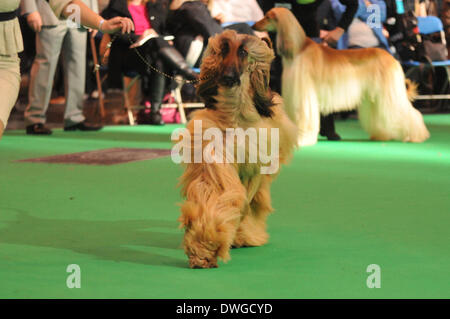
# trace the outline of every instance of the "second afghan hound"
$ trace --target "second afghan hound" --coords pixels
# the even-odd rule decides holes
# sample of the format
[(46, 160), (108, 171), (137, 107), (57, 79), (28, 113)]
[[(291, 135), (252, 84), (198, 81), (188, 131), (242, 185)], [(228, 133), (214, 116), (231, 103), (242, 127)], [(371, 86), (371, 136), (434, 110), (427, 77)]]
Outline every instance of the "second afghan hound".
[[(186, 134), (176, 139), (180, 143), (185, 140), (187, 149), (183, 149), (183, 156), (189, 154), (184, 173), (181, 178), (182, 194), (186, 199), (181, 206), (181, 215), (179, 220), (185, 229), (183, 245), (191, 268), (206, 268), (217, 267), (218, 258), (225, 261), (230, 258), (229, 251), (231, 247), (260, 246), (267, 242), (266, 221), (268, 214), (272, 211), (270, 189), (271, 183), (279, 171), (278, 166), (269, 174), (260, 173), (265, 164), (262, 158), (252, 161), (253, 153), (269, 148), (274, 156), (275, 149), (277, 163), (287, 163), (297, 143), (297, 129), (284, 112), (281, 98), (269, 90), (270, 66), (274, 56), (270, 43), (253, 36), (240, 35), (230, 29), (210, 39), (201, 64), (200, 82), (196, 92), (204, 99), (206, 108), (195, 112), (187, 125)], [(215, 158), (221, 157), (227, 159), (222, 161), (206, 160), (208, 154)], [(195, 160), (196, 155), (205, 156), (204, 160)], [(230, 140), (228, 133), (234, 130), (235, 134)], [(226, 144), (220, 135), (227, 135)], [(278, 134), (270, 134), (275, 129)], [(195, 141), (199, 142), (197, 150)], [(232, 141), (231, 146), (227, 142)]]
[(345, 50), (337, 50), (316, 43), (309, 39), (293, 14), (285, 8), (275, 8), (267, 12), (264, 18), (255, 24), (253, 28), (260, 31), (277, 32), (277, 50), (282, 58), (283, 69), (282, 78), (282, 94), (288, 116), (299, 126), (299, 145), (312, 145), (316, 143), (320, 127), (320, 114), (327, 114), (335, 112), (357, 109), (362, 127), (369, 133), (372, 140), (398, 140), (406, 142), (424, 142), (430, 135), (424, 123), (421, 113), (411, 105), (405, 85), (405, 77), (401, 66), (387, 51), (376, 48)]

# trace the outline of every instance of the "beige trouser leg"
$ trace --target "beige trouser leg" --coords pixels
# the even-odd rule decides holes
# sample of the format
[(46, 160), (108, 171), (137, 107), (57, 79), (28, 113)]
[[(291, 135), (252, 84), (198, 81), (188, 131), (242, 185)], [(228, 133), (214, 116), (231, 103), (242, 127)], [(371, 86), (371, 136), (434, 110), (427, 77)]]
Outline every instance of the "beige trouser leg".
[(20, 61), (17, 55), (9, 56), (0, 55), (0, 139), (3, 134), (4, 128), (6, 127), (10, 113), (15, 104), (16, 103), (20, 87)]
[(2, 121), (0, 121), (0, 140), (1, 140), (4, 130), (4, 125)]
[(64, 40), (62, 48), (64, 69), (66, 88), (66, 107), (64, 117), (64, 126), (70, 126), (84, 121), (85, 119), (83, 113), (86, 71), (87, 32), (79, 29), (73, 29), (69, 28)]
[(56, 68), (60, 54), (62, 53), (65, 73), (66, 91), (66, 108), (64, 116), (65, 126), (69, 126), (84, 121), (83, 110), (83, 99), (85, 83), (86, 44), (87, 44), (86, 32), (81, 30), (68, 28), (65, 22), (62, 22), (56, 26), (44, 28), (37, 34), (36, 41), (36, 56), (30, 73), (29, 102), (24, 114), (26, 125), (38, 123), (45, 123), (46, 119), (46, 113), (50, 100)]
[(63, 24), (53, 27), (43, 27), (41, 31), (36, 34), (36, 55), (30, 72), (29, 93), (29, 103), (24, 113), (25, 123), (27, 125), (46, 122), (46, 113), (49, 103), (53, 86), (53, 81), (63, 41), (68, 28)]

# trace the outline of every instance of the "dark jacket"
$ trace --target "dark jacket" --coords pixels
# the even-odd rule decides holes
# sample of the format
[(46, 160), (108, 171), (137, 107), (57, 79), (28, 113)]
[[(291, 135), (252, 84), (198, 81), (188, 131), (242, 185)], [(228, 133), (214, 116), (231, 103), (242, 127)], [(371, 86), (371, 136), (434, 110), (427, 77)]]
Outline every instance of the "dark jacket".
[(189, 1), (184, 3), (176, 10), (170, 11), (168, 19), (168, 29), (175, 37), (174, 43), (176, 47), (184, 57), (186, 55), (192, 42), (196, 36), (201, 35), (205, 41), (205, 48), (209, 37), (214, 35), (223, 31), (223, 30), (219, 23), (212, 18), (206, 6), (200, 1)]
[[(150, 0), (146, 4), (151, 26), (158, 34), (166, 34), (166, 22), (168, 11), (168, 0), (158, 0), (154, 1)], [(104, 10), (101, 15), (106, 19), (110, 19), (118, 16), (122, 17), (126, 17), (132, 19), (131, 13), (129, 12), (128, 7), (127, 0), (111, 0), (108, 6)], [(129, 45), (129, 41), (127, 35), (119, 35), (117, 39), (118, 41), (126, 40), (123, 42)], [(132, 33), (131, 36), (134, 40), (138, 38), (136, 34)]]
[[(121, 87), (120, 79), (122, 74), (132, 71), (142, 71), (142, 64), (139, 58), (133, 50), (129, 49), (130, 44), (130, 38), (134, 42), (140, 37), (132, 32), (130, 35), (118, 33), (113, 36), (114, 40), (112, 45), (108, 63), (109, 83), (110, 87)], [(166, 22), (168, 11), (168, 0), (151, 0), (146, 4), (151, 26), (158, 34), (166, 34)], [(108, 6), (101, 14), (105, 19), (110, 19), (118, 16), (132, 18), (131, 14), (128, 9), (127, 0), (111, 0)], [(145, 55), (148, 62), (154, 62), (156, 53), (152, 56)], [(158, 49), (155, 46), (155, 51)]]

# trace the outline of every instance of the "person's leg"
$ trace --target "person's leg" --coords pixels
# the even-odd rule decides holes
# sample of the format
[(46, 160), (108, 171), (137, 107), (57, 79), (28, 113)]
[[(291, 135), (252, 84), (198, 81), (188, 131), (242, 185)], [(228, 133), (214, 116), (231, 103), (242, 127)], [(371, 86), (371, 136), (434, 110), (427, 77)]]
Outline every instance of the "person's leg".
[[(164, 64), (162, 60), (158, 55), (158, 49), (151, 50), (146, 47), (140, 50), (139, 49), (140, 54), (139, 56), (134, 50), (128, 50), (123, 52), (122, 74), (132, 71), (139, 73), (144, 81), (148, 81), (148, 89), (144, 89), (143, 94), (145, 95), (144, 99), (146, 99), (150, 102), (151, 106), (140, 110), (137, 117), (138, 124), (164, 125), (160, 111), (165, 91), (166, 80), (165, 76), (160, 73), (161, 72), (166, 72)], [(158, 73), (146, 64), (149, 63), (154, 68), (159, 71)], [(143, 57), (146, 62), (145, 62), (140, 58)]]
[(85, 118), (83, 114), (86, 73), (87, 32), (85, 30), (69, 28), (63, 44), (63, 59), (66, 88), (66, 107), (64, 117), (64, 131), (74, 131), (78, 130), (85, 131), (97, 131), (103, 127), (100, 125), (89, 124), (85, 123)]
[[(64, 26), (58, 26), (49, 28), (45, 27), (36, 35), (36, 57), (33, 63), (30, 74), (29, 93), (29, 101), (24, 114), (26, 127), (31, 127), (35, 124), (44, 124), (46, 120), (46, 113), (50, 100), (55, 72), (65, 33)], [(52, 132), (49, 130), (45, 131), (41, 132), (46, 135)]]
[(330, 114), (328, 115), (321, 115), (320, 120), (320, 135), (323, 136), (327, 137), (328, 140), (331, 140), (336, 141), (341, 139), (341, 138), (337, 133), (335, 129), (334, 118), (334, 114)]
[[(151, 105), (150, 120), (149, 124), (156, 125), (163, 125), (164, 123), (160, 112), (165, 91), (165, 87), (166, 79), (162, 74), (152, 71), (151, 70), (150, 79), (150, 85), (149, 83), (150, 90), (148, 93)], [(160, 70), (164, 70), (164, 64), (161, 59), (156, 59), (153, 65), (156, 69)]]
[(3, 135), (4, 129), (4, 125), (2, 120), (0, 120), (0, 141)]
[(0, 104), (0, 140), (2, 136), (5, 128), (7, 124), (10, 113), (15, 104), (16, 103), (20, 87), (20, 61), (17, 55), (13, 56), (4, 56), (0, 55), (0, 97), (1, 95)]
[(171, 69), (175, 70), (188, 80), (194, 80), (198, 78), (198, 74), (192, 70), (192, 69), (188, 64), (185, 59), (181, 54), (174, 46), (171, 45), (166, 41), (158, 38), (153, 40), (147, 48), (151, 51), (157, 51), (157, 57), (161, 58), (167, 65)]
[[(307, 36), (317, 43), (321, 43), (322, 39), (319, 38), (320, 32), (319, 26), (316, 20), (318, 7), (315, 3), (308, 5), (296, 5), (294, 11), (297, 18), (304, 29)], [(320, 130), (319, 134), (322, 136), (326, 136), (329, 140), (339, 140), (341, 139), (335, 130), (334, 119), (334, 114), (330, 114), (325, 116), (320, 114)]]
[(63, 57), (65, 84), (66, 82), (66, 106), (64, 116), (64, 127), (69, 127), (82, 122), (85, 120), (83, 113), (86, 66), (87, 31), (73, 28), (68, 28), (66, 36), (64, 40), (62, 49)]

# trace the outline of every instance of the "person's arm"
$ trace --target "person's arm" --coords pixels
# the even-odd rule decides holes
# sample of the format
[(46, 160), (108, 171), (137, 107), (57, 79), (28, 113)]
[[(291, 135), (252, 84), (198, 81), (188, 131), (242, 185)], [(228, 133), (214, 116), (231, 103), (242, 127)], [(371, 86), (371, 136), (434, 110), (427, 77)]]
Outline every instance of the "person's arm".
[(427, 15), (427, 10), (425, 1), (421, 0), (423, 1), (419, 1), (419, 3), (416, 7), (416, 16), (422, 17), (426, 17)]
[(324, 34), (323, 41), (324, 39), (324, 43), (332, 44), (336, 44), (347, 29), (350, 25), (358, 9), (358, 0), (339, 0), (340, 3), (346, 6), (345, 11), (342, 16), (336, 28), (333, 30)]
[[(113, 37), (115, 38), (114, 44), (121, 47), (129, 47), (131, 43), (130, 42), (130, 38), (132, 43), (138, 42), (139, 36), (137, 35), (133, 32), (132, 32), (128, 34), (117, 34)], [(114, 0), (110, 1), (107, 7), (101, 12), (101, 16), (106, 20), (113, 19), (119, 17), (123, 17), (123, 12), (121, 12), (117, 10), (115, 5), (116, 1), (124, 1), (122, 0)], [(105, 42), (108, 43), (109, 41)]]
[[(95, 29), (105, 33), (113, 33), (120, 30), (124, 33), (129, 33), (135, 29), (133, 23), (129, 18), (116, 17), (105, 21), (104, 19), (93, 11), (80, 0), (47, 0), (55, 13), (57, 17), (70, 18), (76, 11), (78, 9), (80, 13), (80, 18), (81, 24), (89, 28)], [(73, 7), (77, 5), (77, 8)]]
[(370, 0), (371, 4), (375, 4), (379, 6), (380, 10), (380, 20), (382, 23), (386, 22), (387, 16), (387, 9), (386, 4), (384, 0)]
[(33, 12), (34, 12), (38, 11), (37, 7), (36, 2), (35, 0), (21, 0), (20, 3), (21, 15), (27, 15)]
[[(275, 2), (277, 1), (271, 0), (257, 0), (257, 2), (262, 10), (264, 14), (266, 13), (275, 6)], [(279, 1), (282, 2), (284, 1)]]
[(338, 23), (338, 27), (343, 28), (341, 29), (347, 30), (353, 20), (354, 17), (358, 9), (358, 4), (359, 6), (358, 0), (339, 0), (339, 2), (346, 6), (345, 12), (343, 13), (341, 18), (339, 22)]
[(36, 32), (40, 32), (43, 24), (42, 19), (37, 7), (36, 2), (35, 0), (21, 0), (20, 4), (21, 14), (25, 16), (28, 24), (33, 31)]
[(98, 0), (91, 0), (90, 8), (96, 13), (97, 13), (101, 12), (99, 11), (99, 7)]
[(209, 12), (206, 7), (202, 3), (198, 2), (186, 3), (187, 4), (179, 9), (180, 14), (187, 23), (186, 24), (205, 39), (207, 39), (212, 36), (223, 31), (222, 27), (212, 18)]

